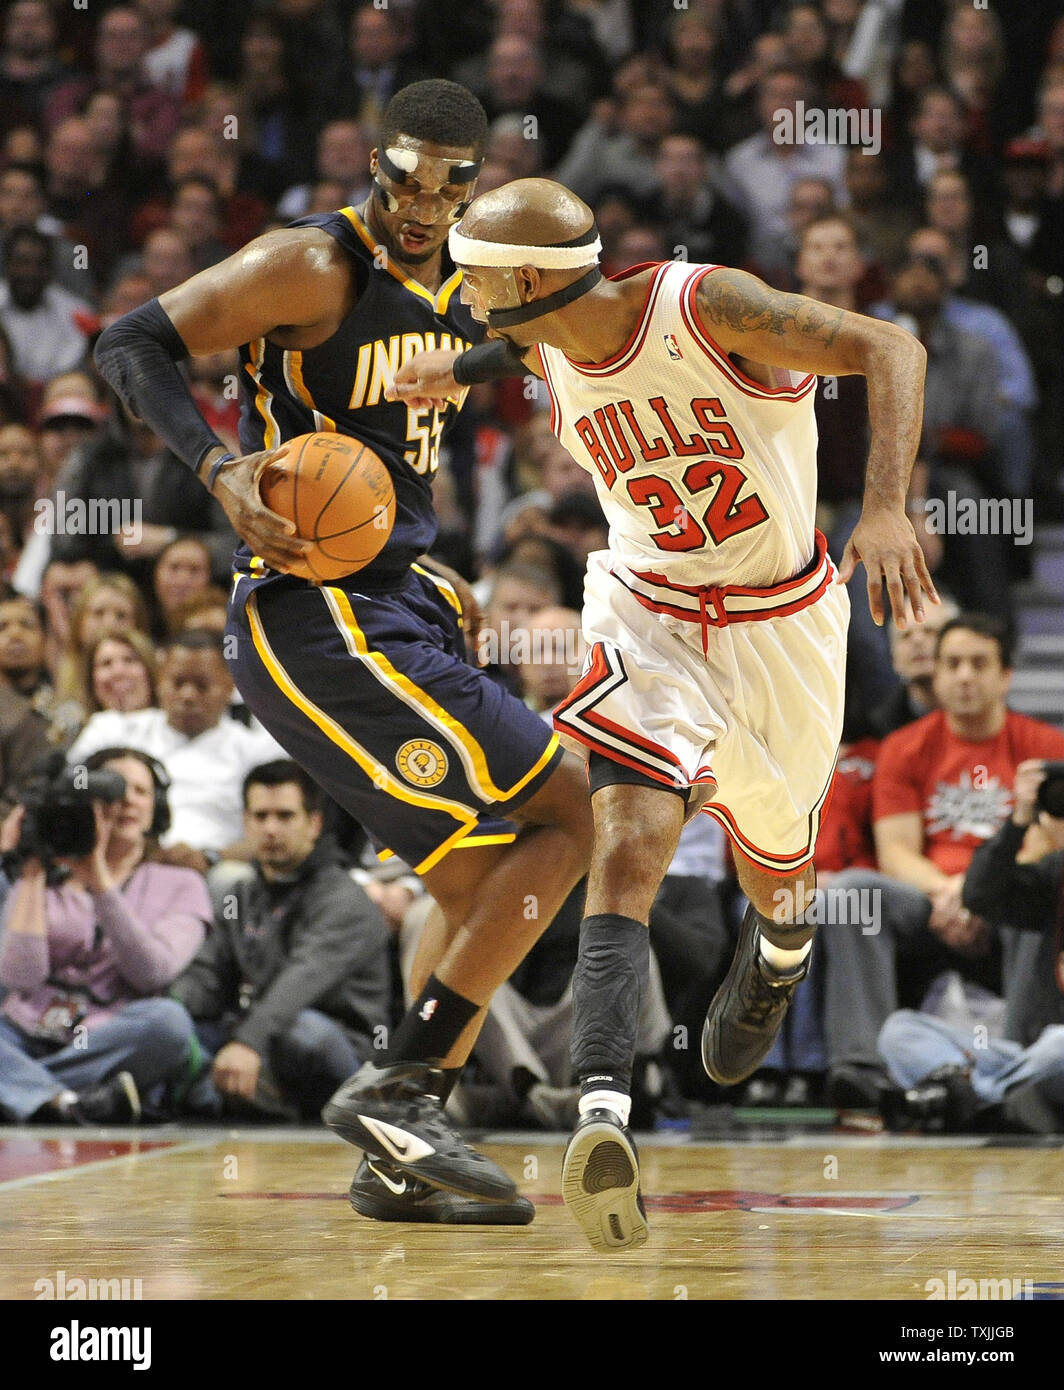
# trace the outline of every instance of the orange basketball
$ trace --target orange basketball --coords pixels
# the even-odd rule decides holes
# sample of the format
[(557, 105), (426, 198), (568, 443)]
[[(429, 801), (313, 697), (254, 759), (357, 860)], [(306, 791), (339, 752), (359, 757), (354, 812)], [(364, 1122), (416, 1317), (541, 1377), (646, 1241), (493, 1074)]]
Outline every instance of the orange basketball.
[(294, 564), (289, 572), (315, 582), (329, 582), (362, 569), (378, 556), (391, 534), (395, 518), (395, 495), (391, 476), (379, 456), (360, 440), (336, 433), (318, 432), (288, 440), (285, 454), (266, 469), (260, 483), (260, 497), (271, 510), (294, 523), (298, 537), (315, 542), (301, 563)]

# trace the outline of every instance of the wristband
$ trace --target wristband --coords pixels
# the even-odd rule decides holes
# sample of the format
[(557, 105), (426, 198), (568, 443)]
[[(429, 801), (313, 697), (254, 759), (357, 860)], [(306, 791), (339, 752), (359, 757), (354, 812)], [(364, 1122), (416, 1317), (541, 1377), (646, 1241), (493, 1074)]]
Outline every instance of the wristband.
[(211, 467), (206, 484), (209, 492), (213, 493), (213, 489), (219, 473), (223, 465), (228, 462), (235, 460), (235, 456), (230, 453), (225, 453), (218, 459), (215, 462)]
[(507, 343), (499, 339), (480, 343), (460, 354), (452, 365), (451, 372), (456, 382), (463, 386), (526, 375), (529, 370)]

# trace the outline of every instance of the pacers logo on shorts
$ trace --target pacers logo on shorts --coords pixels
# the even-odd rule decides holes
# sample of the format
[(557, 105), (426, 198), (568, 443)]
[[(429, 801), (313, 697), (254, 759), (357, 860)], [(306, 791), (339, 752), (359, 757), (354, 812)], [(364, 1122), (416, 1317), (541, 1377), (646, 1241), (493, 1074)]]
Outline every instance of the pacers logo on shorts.
[(449, 764), (444, 750), (436, 743), (426, 740), (411, 740), (401, 747), (396, 756), (396, 765), (401, 775), (413, 785), (424, 788), (437, 786), (446, 776)]

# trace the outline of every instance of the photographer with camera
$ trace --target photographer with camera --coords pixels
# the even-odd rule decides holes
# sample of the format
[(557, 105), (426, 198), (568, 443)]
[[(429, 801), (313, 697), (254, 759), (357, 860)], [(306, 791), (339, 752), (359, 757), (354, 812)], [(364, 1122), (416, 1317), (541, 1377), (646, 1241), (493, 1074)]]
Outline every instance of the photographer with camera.
[(1006, 1009), (1003, 1039), (986, 1039), (976, 1030), (950, 1027), (935, 1018), (905, 1010), (890, 1016), (880, 1034), (879, 1050), (895, 1081), (906, 1090), (897, 1107), (899, 1122), (954, 1131), (1006, 1127), (1044, 1133), (1064, 1133), (1064, 774), (1064, 762), (1031, 758), (1020, 763), (1015, 773), (1013, 810), (994, 836), (975, 851), (963, 883), (963, 906), (998, 928), (1002, 941)]
[(0, 984), (9, 991), (0, 1006), (0, 1110), (15, 1120), (89, 1124), (136, 1121), (141, 1115), (140, 1097), (185, 1068), (193, 1030), (184, 1009), (172, 999), (158, 997), (197, 953), (213, 913), (203, 878), (192, 870), (159, 863), (153, 857), (169, 819), (166, 773), (151, 757), (130, 748), (106, 748), (79, 765), (63, 768), (61, 755), (5, 821), (0, 836), (5, 865), (4, 935), (0, 947)]

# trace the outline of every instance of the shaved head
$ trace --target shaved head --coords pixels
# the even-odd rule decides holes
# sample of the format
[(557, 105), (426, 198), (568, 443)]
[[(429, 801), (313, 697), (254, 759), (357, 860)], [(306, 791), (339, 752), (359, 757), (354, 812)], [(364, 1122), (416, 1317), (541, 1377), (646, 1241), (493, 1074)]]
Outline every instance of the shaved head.
[[(506, 341), (516, 351), (538, 340), (546, 326), (538, 321), (538, 317), (552, 317), (557, 309), (563, 308), (567, 300), (555, 298), (573, 286), (569, 300), (587, 292), (597, 276), (599, 242), (591, 209), (564, 185), (543, 177), (515, 180), (475, 197), (451, 237), (451, 250), (457, 264), (463, 267), (462, 301), (470, 306), (475, 320), (489, 324), (488, 335)], [(540, 300), (549, 301), (541, 316), (538, 316), (535, 329), (512, 320), (513, 334), (498, 331), (504, 316)], [(528, 260), (498, 265), (491, 249), (495, 246), (515, 248), (515, 257), (528, 253)], [(542, 260), (531, 248), (557, 248)], [(587, 247), (566, 245), (582, 237), (587, 240)], [(493, 325), (489, 314), (499, 316)]]
[(567, 241), (590, 231), (594, 223), (593, 212), (582, 200), (561, 184), (548, 179), (530, 178), (509, 182), (474, 199), (462, 219), (461, 230), (466, 236), (483, 240), (514, 244), (547, 246)]

